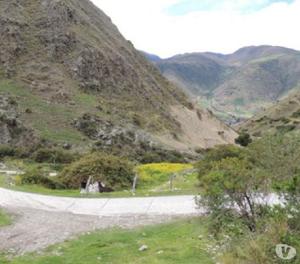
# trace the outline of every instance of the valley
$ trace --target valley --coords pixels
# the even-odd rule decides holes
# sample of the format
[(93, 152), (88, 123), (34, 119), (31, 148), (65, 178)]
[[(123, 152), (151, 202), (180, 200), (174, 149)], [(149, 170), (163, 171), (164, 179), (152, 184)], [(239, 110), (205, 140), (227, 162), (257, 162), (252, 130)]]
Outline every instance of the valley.
[[(252, 45), (266, 42), (256, 40), (232, 53), (223, 53), (230, 38), (226, 36), (235, 26), (226, 28), (226, 32), (219, 32), (227, 15), (251, 18), (258, 12), (278, 4), (282, 13), (296, 3), (267, 3), (247, 11), (234, 9), (235, 2), (214, 6), (204, 11), (210, 0), (196, 7), (188, 1), (120, 2), (113, 0), (0, 0), (0, 263), (7, 264), (194, 264), (300, 264), (300, 54), (299, 50), (276, 45)], [(183, 48), (190, 51), (188, 38), (195, 26), (191, 21), (208, 18), (215, 13), (215, 23), (199, 23), (194, 40), (208, 32), (214, 33), (210, 46), (216, 50), (214, 37), (223, 36), (225, 42), (219, 44), (219, 52), (193, 52), (204, 49), (206, 39), (190, 52), (180, 54)], [(178, 55), (167, 58), (141, 51), (146, 47), (163, 55), (176, 51)], [(230, 49), (245, 41), (239, 41), (241, 34), (235, 34)], [(173, 13), (188, 2), (189, 8), (183, 8), (183, 13)], [(245, 7), (258, 5), (250, 1)], [(178, 39), (173, 41), (175, 31)]]
[(299, 84), (299, 72), (300, 52), (282, 47), (268, 46), (252, 46), (242, 48), (231, 54), (226, 55), (207, 52), (203, 53), (194, 53), (178, 55), (167, 59), (153, 60), (151, 56), (147, 56), (159, 68), (163, 75), (178, 86), (183, 88), (195, 101), (199, 101), (202, 106), (207, 107), (220, 118), (230, 124), (239, 122), (249, 118), (272, 105), (272, 104), (281, 99), (291, 92), (298, 90)]

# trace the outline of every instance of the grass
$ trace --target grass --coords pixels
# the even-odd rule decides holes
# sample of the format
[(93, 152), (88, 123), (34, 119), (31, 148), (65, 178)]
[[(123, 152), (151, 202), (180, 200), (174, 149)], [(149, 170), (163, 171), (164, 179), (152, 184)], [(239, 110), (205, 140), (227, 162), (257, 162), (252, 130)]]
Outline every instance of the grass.
[[(26, 185), (20, 184), (20, 176), (10, 176), (0, 175), (0, 187), (2, 187), (17, 191), (27, 192), (45, 195), (68, 197), (87, 198), (107, 198), (130, 197), (134, 196), (138, 197), (159, 196), (184, 195), (194, 195), (198, 194), (197, 179), (197, 173), (181, 173), (194, 167), (190, 164), (182, 164), (161, 163), (157, 164), (150, 164), (138, 166), (137, 170), (140, 176), (138, 180), (137, 190), (134, 195), (129, 189), (110, 193), (96, 194), (80, 194), (79, 189), (75, 190), (54, 190), (38, 185)], [(25, 170), (34, 166), (42, 166), (47, 173), (51, 172), (51, 166), (48, 164), (39, 164), (27, 163), (23, 161), (13, 161), (11, 160), (6, 163), (24, 170)], [(173, 188), (171, 191), (169, 180), (171, 175), (178, 173), (177, 174), (173, 181)], [(11, 181), (13, 185), (10, 184)]]
[(4, 211), (0, 209), (0, 228), (7, 225), (11, 224), (11, 219)]
[(169, 180), (170, 176), (177, 173), (181, 172), (185, 170), (193, 169), (193, 166), (190, 164), (184, 164), (162, 163), (157, 163), (155, 164), (150, 164), (138, 166), (137, 169), (139, 176), (140, 184), (147, 187), (152, 186), (156, 186), (160, 184), (164, 183)]
[[(199, 218), (188, 220), (175, 222), (170, 224), (146, 227), (129, 231), (117, 229), (102, 231), (87, 235), (82, 236), (77, 239), (53, 246), (41, 253), (30, 254), (15, 258), (10, 261), (0, 257), (0, 263), (13, 264), (89, 264), (95, 263), (108, 264), (166, 264), (170, 263), (175, 264), (181, 264), (185, 263), (192, 264), (210, 264), (214, 263), (206, 251), (209, 241), (204, 238), (208, 237), (206, 224), (205, 220)], [(148, 245), (148, 250), (140, 252), (139, 249), (143, 245)]]

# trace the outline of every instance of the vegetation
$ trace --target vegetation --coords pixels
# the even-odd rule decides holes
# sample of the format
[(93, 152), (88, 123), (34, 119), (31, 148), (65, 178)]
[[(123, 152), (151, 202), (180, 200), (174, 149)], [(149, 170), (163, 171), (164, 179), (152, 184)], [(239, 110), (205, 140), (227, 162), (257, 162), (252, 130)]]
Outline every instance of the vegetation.
[(46, 176), (44, 172), (40, 169), (35, 167), (31, 169), (26, 171), (24, 175), (23, 173), (20, 177), (22, 186), (23, 185), (40, 185), (46, 188), (51, 189), (65, 189), (65, 186), (59, 181), (58, 181), (56, 177), (52, 177)]
[(244, 147), (248, 146), (252, 141), (251, 137), (248, 133), (244, 132), (242, 132), (239, 136), (239, 137), (235, 139), (235, 143), (240, 145)]
[(4, 211), (0, 209), (0, 228), (3, 226), (9, 225), (11, 223), (11, 219)]
[[(299, 175), (300, 167), (300, 135), (296, 133), (289, 133), (265, 137), (252, 143), (246, 148), (239, 148), (232, 146), (219, 147), (208, 152), (204, 159), (197, 164), (201, 189), (201, 198), (198, 203), (206, 207), (210, 213), (210, 230), (217, 236), (220, 243), (220, 238), (224, 235), (228, 237), (229, 241), (224, 242), (224, 253), (220, 258), (221, 263), (231, 263), (235, 264), (257, 263), (261, 264), (282, 263), (275, 253), (275, 244), (287, 244), (293, 246), (299, 251), (300, 247), (299, 216), (300, 179)], [(269, 203), (270, 195), (285, 196), (285, 206), (273, 206)], [(299, 259), (295, 258), (289, 263), (298, 263)]]
[(169, 180), (170, 176), (183, 171), (192, 169), (194, 167), (190, 164), (170, 163), (153, 163), (155, 164), (150, 164), (142, 165), (137, 167), (137, 171), (139, 176), (139, 184), (150, 187), (153, 186), (157, 186), (166, 182)]
[[(206, 248), (211, 241), (204, 237), (208, 237), (206, 231), (206, 221), (203, 219), (194, 219), (192, 220), (182, 221), (169, 224), (143, 228), (130, 231), (121, 230), (117, 229), (113, 230), (100, 231), (92, 234), (83, 236), (78, 239), (61, 244), (48, 248), (45, 252), (30, 254), (15, 258), (11, 260), (0, 259), (0, 263), (15, 264), (43, 264), (47, 263), (64, 264), (70, 263), (75, 264), (102, 263), (110, 263), (117, 264), (121, 263), (128, 264), (140, 264), (142, 263), (151, 264), (155, 263), (160, 264), (180, 264), (184, 263), (195, 264), (210, 264), (214, 263), (207, 252)], [(148, 250), (142, 251), (138, 249), (143, 245), (148, 245)]]
[[(0, 186), (3, 187), (25, 192), (30, 192), (48, 195), (72, 197), (132, 197), (131, 184), (128, 186), (113, 192), (114, 193), (92, 194), (83, 195), (79, 193), (78, 186), (75, 188), (71, 188), (63, 184), (62, 177), (49, 177), (49, 174), (54, 172), (59, 174), (65, 167), (69, 167), (71, 165), (63, 164), (39, 163), (29, 160), (23, 160), (12, 158), (8, 158), (4, 160), (8, 167), (21, 170), (27, 172), (23, 175), (17, 176), (10, 176), (0, 175)], [(189, 164), (178, 164), (168, 163), (156, 164), (139, 165), (133, 171), (139, 175), (137, 183), (137, 188), (134, 195), (139, 196), (177, 195), (194, 194), (198, 194), (197, 179), (197, 173), (193, 170), (193, 166)], [(169, 181), (172, 175), (172, 186)]]
[(79, 188), (82, 182), (87, 182), (90, 176), (95, 181), (102, 182), (109, 188), (116, 190), (130, 187), (133, 181), (134, 175), (133, 166), (128, 160), (107, 154), (98, 152), (84, 156), (80, 160), (76, 161), (65, 168), (62, 172), (59, 178), (68, 188)]
[(65, 151), (55, 148), (57, 149), (49, 148), (39, 148), (33, 155), (33, 160), (40, 163), (50, 163), (57, 164), (55, 163), (64, 164), (70, 163), (76, 159), (77, 157), (76, 155), (69, 152), (70, 151)]

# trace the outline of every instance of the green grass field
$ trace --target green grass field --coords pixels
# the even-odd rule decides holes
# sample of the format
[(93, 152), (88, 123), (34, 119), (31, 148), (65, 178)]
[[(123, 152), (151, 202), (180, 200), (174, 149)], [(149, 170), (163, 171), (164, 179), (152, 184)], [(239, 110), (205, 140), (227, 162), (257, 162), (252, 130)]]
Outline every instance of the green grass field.
[(4, 226), (9, 225), (11, 223), (11, 219), (4, 211), (0, 209), (0, 228)]
[[(0, 263), (11, 264), (109, 264), (182, 264), (210, 264), (214, 263), (210, 257), (206, 250), (210, 242), (204, 238), (208, 237), (205, 219), (192, 219), (168, 224), (147, 227), (128, 231), (117, 229), (101, 231), (88, 235), (84, 235), (77, 239), (53, 246), (43, 252), (30, 254), (12, 259), (10, 261), (0, 257)], [(142, 252), (138, 249), (143, 245), (147, 245), (149, 249)]]

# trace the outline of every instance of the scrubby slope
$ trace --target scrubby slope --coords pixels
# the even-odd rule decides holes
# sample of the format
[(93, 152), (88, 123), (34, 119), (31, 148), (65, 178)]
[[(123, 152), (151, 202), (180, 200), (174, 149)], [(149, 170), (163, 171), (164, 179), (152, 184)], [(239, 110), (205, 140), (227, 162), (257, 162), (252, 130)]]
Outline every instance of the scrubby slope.
[(262, 112), (257, 114), (251, 119), (241, 124), (237, 127), (241, 130), (244, 130), (255, 136), (261, 136), (267, 133), (289, 132), (293, 130), (300, 129), (300, 91), (298, 90), (293, 92), (284, 98)]

